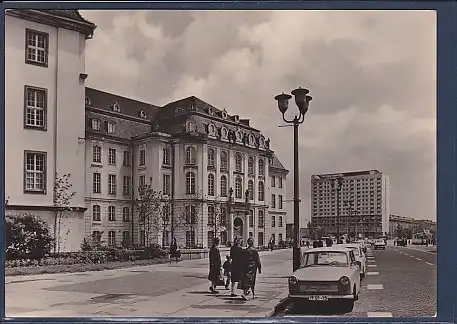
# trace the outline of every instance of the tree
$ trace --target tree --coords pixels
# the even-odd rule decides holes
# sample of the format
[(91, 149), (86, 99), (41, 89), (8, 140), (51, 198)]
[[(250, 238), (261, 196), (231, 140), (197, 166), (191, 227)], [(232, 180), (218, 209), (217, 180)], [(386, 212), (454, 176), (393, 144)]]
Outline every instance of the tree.
[(310, 220), (307, 225), (307, 226), (309, 233), (310, 238), (315, 239), (316, 237), (316, 227)]
[(221, 228), (224, 224), (226, 227), (227, 207), (225, 202), (221, 201), (220, 197), (217, 197), (213, 200), (207, 200), (208, 212), (208, 224), (213, 231), (215, 237), (220, 237)]
[(203, 206), (203, 195), (200, 193), (195, 193), (193, 194), (187, 194), (185, 199), (182, 199), (174, 201), (174, 207), (175, 209), (173, 221), (174, 223), (174, 229), (180, 229), (182, 228), (191, 233), (190, 235), (194, 237), (190, 242), (186, 242), (186, 247), (195, 247), (199, 245), (198, 239), (198, 235), (196, 235), (196, 230), (197, 230), (202, 218)]
[(13, 259), (27, 258), (37, 260), (41, 259), (51, 251), (54, 241), (47, 223), (43, 220), (32, 214), (28, 213), (23, 215), (10, 215), (5, 217), (5, 231), (6, 259), (10, 260)]
[[(61, 225), (63, 220), (68, 218), (68, 216), (72, 211), (71, 205), (71, 201), (75, 194), (75, 192), (71, 191), (72, 185), (69, 180), (72, 174), (64, 174), (60, 177), (58, 173), (55, 173), (55, 177), (53, 193), (53, 205), (55, 209), (54, 232), (55, 241), (54, 252), (60, 252), (61, 244)], [(70, 231), (68, 228), (65, 234), (65, 238), (67, 237)]]
[(163, 197), (161, 192), (155, 190), (150, 184), (139, 188), (139, 196), (135, 201), (135, 205), (138, 212), (138, 226), (140, 230), (144, 232), (144, 245), (149, 246), (151, 242), (151, 234), (155, 233), (156, 235), (161, 229), (161, 219), (163, 214), (162, 207), (162, 203)]
[(172, 209), (173, 205), (172, 200), (168, 199), (169, 198), (162, 197), (162, 209), (160, 214), (160, 218), (162, 230), (162, 248), (164, 248), (166, 244), (165, 237), (166, 239), (166, 235), (167, 230), (171, 227), (171, 222), (175, 220), (173, 218)]

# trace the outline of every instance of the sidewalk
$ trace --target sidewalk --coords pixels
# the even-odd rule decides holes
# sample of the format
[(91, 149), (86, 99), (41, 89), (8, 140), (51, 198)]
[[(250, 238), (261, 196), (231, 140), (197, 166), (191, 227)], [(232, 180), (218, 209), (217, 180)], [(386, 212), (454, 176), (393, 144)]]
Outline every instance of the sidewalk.
[[(55, 274), (32, 276), (8, 277), (6, 287), (6, 316), (11, 317), (89, 317), (106, 316), (139, 317), (268, 317), (272, 315), (274, 308), (287, 294), (287, 279), (291, 271), (291, 249), (286, 250), (264, 251), (260, 252), (263, 267), (262, 272), (257, 278), (255, 300), (250, 296), (246, 302), (237, 297), (230, 297), (230, 291), (220, 287), (219, 294), (211, 294), (208, 289), (209, 283), (206, 278), (208, 271), (208, 259), (203, 259), (183, 261), (178, 263), (156, 265), (78, 274)], [(173, 292), (171, 288), (164, 293), (158, 294), (160, 287), (144, 289), (144, 286), (159, 285), (161, 280), (182, 281)], [(196, 282), (189, 287), (185, 287), (190, 281)]]

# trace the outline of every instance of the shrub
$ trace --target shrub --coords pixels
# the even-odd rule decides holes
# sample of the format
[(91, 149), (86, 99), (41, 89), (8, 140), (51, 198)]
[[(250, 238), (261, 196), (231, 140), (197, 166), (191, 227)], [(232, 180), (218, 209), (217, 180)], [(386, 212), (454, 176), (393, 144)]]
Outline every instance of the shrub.
[(28, 213), (21, 215), (12, 215), (6, 216), (5, 220), (6, 260), (25, 259), (40, 260), (51, 251), (54, 241), (47, 223), (33, 214)]

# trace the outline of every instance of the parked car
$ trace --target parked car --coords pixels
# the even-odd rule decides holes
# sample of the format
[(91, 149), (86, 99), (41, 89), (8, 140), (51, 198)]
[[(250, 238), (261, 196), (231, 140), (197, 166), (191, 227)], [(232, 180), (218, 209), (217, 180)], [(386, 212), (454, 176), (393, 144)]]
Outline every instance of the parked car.
[(374, 243), (374, 247), (375, 251), (377, 249), (381, 249), (385, 250), (386, 246), (386, 244), (384, 240), (385, 239), (377, 239)]
[(403, 246), (403, 247), (407, 246), (407, 239), (403, 238), (404, 239), (397, 239), (395, 242), (396, 245), (399, 246)]
[(353, 250), (355, 258), (356, 258), (356, 262), (359, 262), (360, 268), (360, 276), (361, 278), (365, 277), (367, 270), (367, 259), (362, 247), (360, 243), (351, 243), (347, 244), (343, 244), (342, 246)]
[(337, 301), (343, 312), (351, 312), (354, 306), (354, 302), (358, 299), (360, 288), (360, 266), (356, 259), (353, 250), (337, 245), (331, 247), (313, 248), (303, 253), (300, 268), (295, 271), (288, 279), (289, 289), (289, 300), (297, 302), (324, 302)]

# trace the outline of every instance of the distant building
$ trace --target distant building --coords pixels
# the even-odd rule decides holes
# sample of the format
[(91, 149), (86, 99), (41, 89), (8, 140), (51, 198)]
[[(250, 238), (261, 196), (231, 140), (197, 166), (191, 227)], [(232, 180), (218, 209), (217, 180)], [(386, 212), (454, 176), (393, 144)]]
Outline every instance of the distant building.
[(390, 207), (389, 202), (390, 196), (389, 177), (377, 170), (362, 171), (328, 174), (313, 175), (311, 178), (311, 220), (315, 226), (323, 227), (327, 233), (336, 234), (337, 230), (337, 191), (333, 188), (334, 179), (343, 178), (342, 186), (340, 192), (340, 202), (339, 206), (340, 218), (340, 234), (362, 235), (369, 237), (376, 237), (387, 235), (389, 231), (389, 217)]
[(389, 220), (389, 237), (394, 238), (397, 236), (397, 230), (399, 227), (405, 229), (410, 229), (412, 233), (426, 231), (424, 232), (428, 232), (433, 231), (436, 235), (436, 222), (429, 220), (419, 220), (409, 217), (394, 215), (390, 215)]

